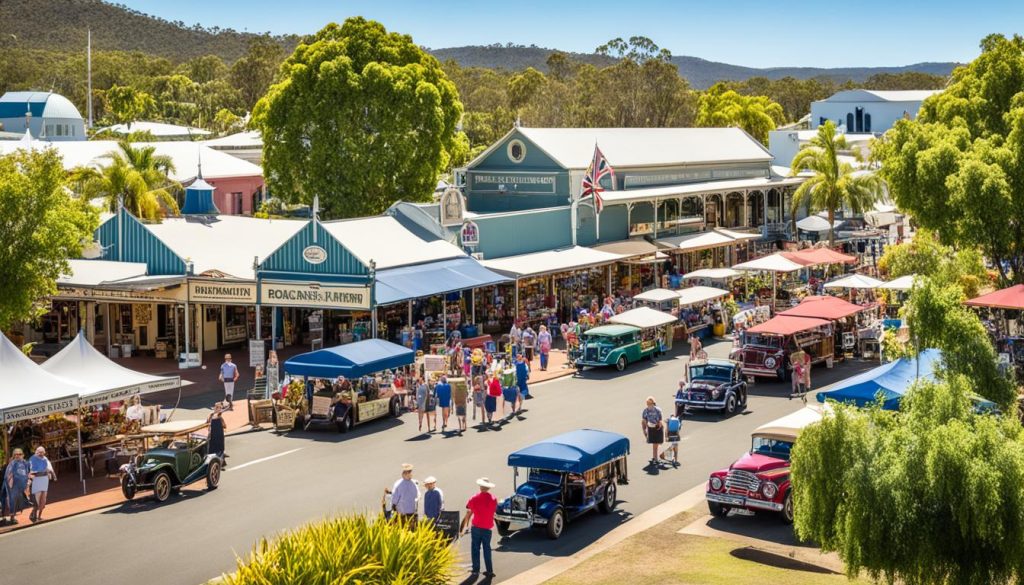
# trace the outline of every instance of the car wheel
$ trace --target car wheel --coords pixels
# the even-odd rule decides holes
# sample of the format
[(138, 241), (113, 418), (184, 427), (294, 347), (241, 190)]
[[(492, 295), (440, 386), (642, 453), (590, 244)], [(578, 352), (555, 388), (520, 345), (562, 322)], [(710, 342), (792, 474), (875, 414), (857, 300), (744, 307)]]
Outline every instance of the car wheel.
[(391, 402), (391, 407), (390, 409), (392, 417), (396, 418), (400, 417), (402, 413), (401, 410), (401, 405), (398, 399), (393, 399)]
[(213, 490), (218, 487), (222, 469), (220, 460), (214, 459), (209, 464), (206, 477), (206, 481), (208, 490)]
[(627, 364), (626, 359), (624, 356), (620, 356), (616, 362), (616, 368), (618, 371), (622, 371), (625, 369)]
[(338, 431), (342, 433), (346, 433), (350, 431), (352, 426), (351, 416), (346, 416), (337, 422)]
[(787, 373), (786, 369), (784, 367), (780, 368), (776, 371), (776, 375), (779, 381), (781, 382), (785, 382), (787, 378)]
[(792, 489), (786, 495), (783, 503), (783, 507), (780, 516), (784, 524), (792, 524), (794, 520), (794, 506), (792, 498)]
[(739, 406), (746, 408), (747, 403), (747, 393), (745, 388), (742, 388), (739, 392)]
[(162, 503), (168, 500), (171, 495), (172, 487), (171, 477), (167, 472), (162, 471), (157, 473), (153, 483), (154, 488), (154, 496), (157, 501)]
[(120, 484), (122, 493), (127, 500), (132, 500), (136, 494), (136, 486), (127, 475), (126, 475), (121, 478)]
[(737, 402), (735, 394), (729, 394), (726, 399), (724, 410), (727, 415), (732, 415), (736, 412)]
[(507, 537), (511, 534), (510, 525), (508, 522), (500, 521), (495, 521), (496, 528), (499, 535), (503, 537)]
[(599, 511), (605, 514), (610, 514), (614, 509), (616, 505), (617, 495), (617, 489), (613, 479), (611, 480), (606, 487), (602, 501), (598, 505)]
[(562, 508), (556, 508), (549, 519), (546, 529), (547, 535), (549, 538), (554, 540), (560, 538), (564, 530), (565, 524), (565, 515)]
[(720, 518), (726, 518), (731, 508), (715, 502), (708, 502), (709, 512), (714, 516)]

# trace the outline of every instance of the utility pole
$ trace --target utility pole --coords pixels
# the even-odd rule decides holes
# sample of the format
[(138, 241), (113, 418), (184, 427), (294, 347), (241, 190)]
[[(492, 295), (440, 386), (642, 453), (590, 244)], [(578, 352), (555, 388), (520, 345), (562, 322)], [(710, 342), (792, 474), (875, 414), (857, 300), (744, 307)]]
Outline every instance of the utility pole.
[(90, 130), (93, 126), (92, 88), (91, 75), (91, 28), (87, 32), (87, 93), (88, 127)]

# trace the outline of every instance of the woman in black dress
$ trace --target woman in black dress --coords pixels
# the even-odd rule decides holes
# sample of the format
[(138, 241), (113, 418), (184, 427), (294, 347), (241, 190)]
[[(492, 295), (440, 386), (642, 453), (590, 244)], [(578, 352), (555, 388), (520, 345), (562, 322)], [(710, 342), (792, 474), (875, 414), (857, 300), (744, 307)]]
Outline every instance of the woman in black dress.
[(208, 440), (208, 453), (217, 455), (223, 458), (225, 449), (225, 425), (222, 417), (223, 405), (219, 402), (215, 404), (213, 413), (209, 416), (208, 421), (210, 426)]

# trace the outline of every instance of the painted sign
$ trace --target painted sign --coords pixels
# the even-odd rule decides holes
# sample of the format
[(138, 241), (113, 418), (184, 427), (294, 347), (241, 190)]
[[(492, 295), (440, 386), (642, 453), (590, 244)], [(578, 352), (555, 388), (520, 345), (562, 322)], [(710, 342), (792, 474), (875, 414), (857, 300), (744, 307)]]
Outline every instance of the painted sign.
[(66, 413), (78, 408), (79, 400), (77, 396), (72, 396), (9, 409), (3, 411), (3, 422), (6, 424), (28, 419), (40, 418), (55, 414)]
[(364, 402), (358, 404), (358, 419), (360, 422), (384, 416), (389, 413), (390, 399), (380, 399)]
[[(249, 367), (255, 367), (262, 366), (266, 358), (265, 355), (265, 343), (263, 339), (249, 339)], [(269, 374), (267, 376), (269, 379)]]
[(257, 296), (255, 283), (202, 281), (190, 280), (188, 286), (188, 293), (190, 302), (204, 302), (222, 304), (255, 304)]
[(760, 168), (722, 169), (686, 169), (658, 171), (646, 173), (635, 173), (628, 174), (624, 177), (623, 184), (625, 189), (678, 184), (684, 184), (702, 181), (728, 179), (766, 177), (767, 169)]
[(171, 378), (163, 379), (139, 385), (132, 385), (86, 396), (82, 396), (80, 400), (80, 405), (84, 407), (106, 404), (116, 401), (124, 400), (136, 394), (143, 394), (176, 388), (181, 381), (177, 376)]
[(555, 194), (557, 174), (543, 173), (484, 173), (470, 172), (470, 184), (473, 191), (482, 192), (540, 194)]
[(441, 215), (440, 219), (443, 226), (454, 226), (463, 223), (464, 208), (461, 191), (457, 188), (453, 187), (448, 187), (443, 193), (440, 199), (440, 211)]
[(186, 290), (175, 284), (168, 290), (141, 291), (125, 289), (101, 289), (58, 286), (58, 293), (51, 298), (58, 299), (91, 300), (103, 300), (119, 302), (156, 302), (179, 301), (184, 302), (186, 297)]
[(304, 260), (310, 264), (317, 265), (327, 261), (327, 251), (323, 248), (317, 245), (310, 245), (304, 249), (302, 253)]
[(294, 306), (301, 307), (368, 310), (370, 306), (370, 290), (368, 286), (270, 281), (262, 281), (260, 289), (260, 304), (279, 306)]
[(480, 242), (478, 225), (472, 221), (466, 221), (463, 225), (461, 231), (461, 242), (464, 247), (474, 246), (478, 246)]

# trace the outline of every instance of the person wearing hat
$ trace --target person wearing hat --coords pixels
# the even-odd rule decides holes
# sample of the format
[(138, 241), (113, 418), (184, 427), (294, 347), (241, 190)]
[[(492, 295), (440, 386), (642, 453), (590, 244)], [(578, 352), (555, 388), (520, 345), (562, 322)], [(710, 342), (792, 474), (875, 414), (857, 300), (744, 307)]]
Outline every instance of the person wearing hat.
[(444, 495), (442, 490), (436, 487), (436, 478), (432, 476), (428, 476), (424, 481), (425, 491), (423, 495), (423, 507), (425, 519), (435, 522), (439, 519), (444, 506)]
[(471, 555), (472, 563), (471, 574), (475, 575), (480, 573), (480, 551), (482, 550), (486, 572), (483, 574), (487, 577), (494, 577), (491, 552), (491, 540), (494, 527), (494, 517), (497, 506), (497, 499), (489, 491), (496, 486), (488, 478), (484, 477), (475, 480), (480, 492), (470, 498), (466, 505), (467, 513), (460, 526), (460, 532), (465, 533), (467, 526), (471, 526)]
[(411, 530), (415, 528), (417, 517), (418, 502), (420, 495), (418, 487), (412, 478), (413, 465), (404, 462), (401, 467), (401, 476), (394, 484), (392, 490), (392, 507), (403, 522), (407, 523)]

